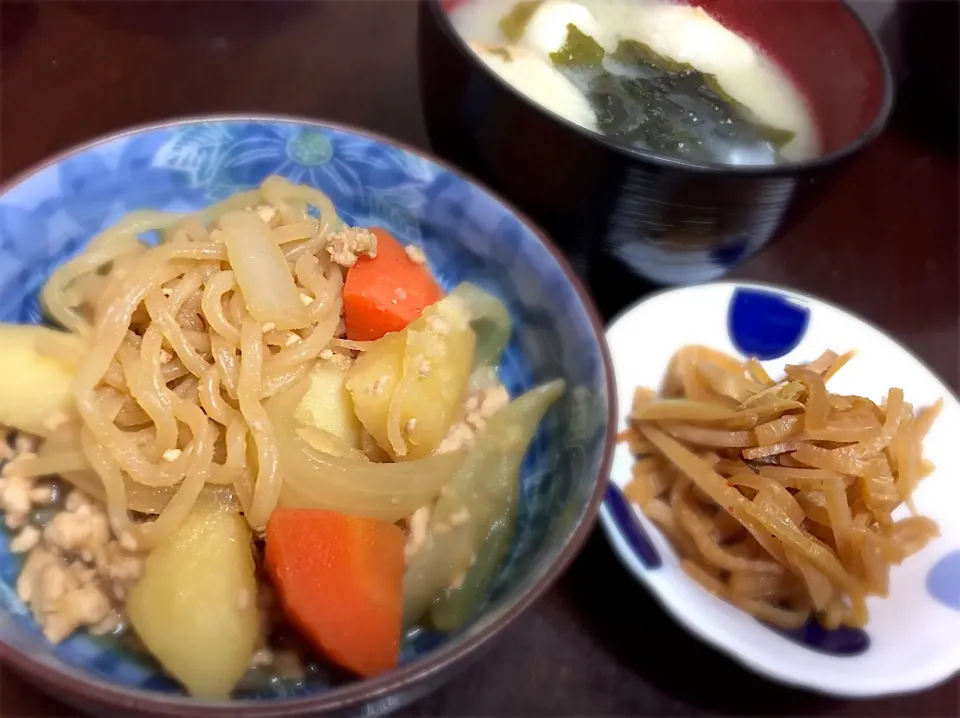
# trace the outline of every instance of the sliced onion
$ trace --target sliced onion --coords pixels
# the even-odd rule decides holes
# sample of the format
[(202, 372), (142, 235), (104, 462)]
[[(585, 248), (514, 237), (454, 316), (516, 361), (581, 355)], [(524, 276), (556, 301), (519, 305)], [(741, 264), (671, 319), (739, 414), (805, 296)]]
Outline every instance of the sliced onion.
[(294, 418), (294, 409), (301, 399), (304, 387), (298, 386), (266, 400), (264, 405), (275, 429), (283, 479), (280, 500), (282, 506), (324, 509), (352, 515), (369, 517), (394, 522), (409, 515), (418, 508), (432, 501), (452, 478), (464, 461), (465, 453), (459, 452), (399, 463), (375, 463), (363, 458), (339, 457), (317, 450), (301, 437), (298, 429), (302, 428)]
[(298, 435), (316, 450), (336, 456), (346, 457), (363, 462), (369, 462), (368, 457), (360, 450), (350, 445), (343, 439), (331, 433), (313, 426), (301, 426), (296, 430)]
[(228, 257), (248, 311), (260, 323), (272, 322), (281, 330), (303, 327), (308, 323), (307, 310), (301, 300), (289, 266), (281, 250), (272, 239), (269, 226), (254, 212), (238, 211), (225, 213), (219, 220)]

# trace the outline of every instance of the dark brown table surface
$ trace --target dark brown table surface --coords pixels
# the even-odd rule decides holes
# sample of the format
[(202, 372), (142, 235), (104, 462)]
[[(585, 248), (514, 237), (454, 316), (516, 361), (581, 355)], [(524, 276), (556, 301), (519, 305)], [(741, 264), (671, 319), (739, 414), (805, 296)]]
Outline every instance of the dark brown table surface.
[[(343, 0), (332, 2), (43, 2), (1, 3), (2, 53), (0, 68), (0, 176), (3, 180), (76, 143), (131, 125), (189, 114), (262, 111), (322, 118), (373, 130), (423, 148), (428, 147), (417, 96), (415, 5), (409, 0)], [(621, 568), (598, 531), (566, 577), (507, 631), (491, 652), (440, 691), (400, 713), (408, 716), (659, 715), (776, 714), (858, 716), (957, 716), (960, 712), (960, 679), (918, 695), (849, 703), (784, 689), (754, 676), (684, 633)], [(937, 149), (911, 117), (920, 106), (906, 95), (889, 131), (855, 161), (818, 208), (773, 247), (736, 271), (735, 276), (779, 283), (820, 294), (872, 320), (923, 358), (955, 391), (960, 385), (958, 358), (958, 170), (955, 156)], [(0, 674), (0, 713), (5, 718), (75, 714), (6, 670)]]

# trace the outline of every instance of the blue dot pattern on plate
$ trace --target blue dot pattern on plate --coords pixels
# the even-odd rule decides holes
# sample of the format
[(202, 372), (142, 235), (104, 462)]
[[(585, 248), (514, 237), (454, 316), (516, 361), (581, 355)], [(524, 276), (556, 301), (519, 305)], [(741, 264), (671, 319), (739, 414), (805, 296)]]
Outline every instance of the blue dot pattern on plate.
[(960, 611), (960, 549), (943, 556), (933, 567), (928, 574), (926, 584), (929, 594), (940, 603), (952, 609)]
[(859, 655), (867, 651), (871, 643), (868, 634), (860, 628), (842, 627), (835, 629), (826, 629), (814, 618), (810, 618), (805, 625), (798, 629), (786, 629), (770, 626), (771, 629), (789, 639), (818, 652), (841, 657), (851, 657)]
[(648, 569), (659, 568), (662, 564), (661, 560), (646, 532), (635, 516), (634, 511), (620, 489), (611, 483), (607, 488), (604, 501), (611, 517), (626, 540), (635, 553)]
[[(593, 324), (564, 272), (526, 226), (491, 196), (446, 169), (402, 149), (347, 131), (288, 121), (223, 120), (156, 128), (110, 139), (44, 167), (0, 196), (0, 322), (42, 322), (38, 291), (52, 270), (83, 249), (92, 236), (133, 209), (195, 211), (238, 191), (254, 187), (272, 173), (319, 188), (330, 196), (345, 223), (385, 227), (401, 240), (422, 246), (439, 281), (447, 288), (471, 280), (504, 300), (514, 322), (513, 336), (501, 366), (501, 378), (513, 394), (562, 375), (567, 381), (566, 396), (547, 416), (524, 461), (521, 474), (520, 513), (513, 545), (480, 610), (487, 615), (508, 612), (541, 574), (534, 567), (554, 561), (571, 532), (583, 519), (604, 454), (608, 409), (604, 364)], [(151, 661), (122, 649), (117, 643), (79, 633), (56, 647), (49, 645), (14, 590), (22, 559), (9, 551), (9, 534), (0, 526), (0, 638), (21, 652), (87, 672), (114, 684), (163, 692), (180, 691)], [(319, 693), (331, 685), (331, 678), (317, 674), (301, 682), (275, 684), (253, 697), (292, 697)], [(411, 662), (449, 642), (450, 636), (422, 631), (403, 642), (401, 662)]]
[(809, 309), (774, 291), (748, 288), (736, 288), (728, 310), (728, 332), (733, 343), (742, 355), (755, 357), (761, 360), (771, 360), (784, 356), (798, 345), (806, 331), (810, 318)]

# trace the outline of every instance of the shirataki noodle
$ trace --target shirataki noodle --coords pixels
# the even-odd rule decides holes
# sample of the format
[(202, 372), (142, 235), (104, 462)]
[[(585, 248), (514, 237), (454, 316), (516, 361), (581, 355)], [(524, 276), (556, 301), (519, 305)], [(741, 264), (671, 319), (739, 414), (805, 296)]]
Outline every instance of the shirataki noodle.
[(48, 640), (58, 644), (79, 630), (117, 635), (129, 629), (160, 666), (195, 699), (223, 699), (238, 691), (261, 692), (322, 661), (363, 679), (383, 674), (399, 665), (405, 625), (455, 632), (477, 616), (514, 540), (525, 455), (546, 414), (566, 393), (560, 377), (512, 397), (497, 373), (511, 336), (511, 316), (501, 300), (466, 281), (444, 292), (423, 251), (381, 227), (348, 226), (324, 193), (271, 176), (258, 189), (238, 194), (197, 214), (136, 211), (96, 237), (82, 253), (55, 270), (41, 292), (45, 314), (61, 327), (0, 325), (8, 369), (0, 409), (5, 429), (0, 482), (0, 517), (11, 531), (10, 551), (25, 556), (15, 589)]
[[(93, 240), (83, 253), (55, 271), (42, 291), (46, 313), (88, 344), (83, 356), (60, 357), (76, 365), (75, 402), (78, 411), (41, 446), (40, 456), (19, 461), (17, 471), (26, 476), (60, 475), (105, 503), (113, 530), (130, 545), (148, 549), (172, 534), (198, 501), (242, 512), (252, 527), (261, 531), (277, 503), (339, 510), (396, 522), (429, 501), (463, 462), (462, 452), (398, 464), (375, 464), (362, 456), (336, 457), (318, 452), (287, 428), (278, 433), (279, 414), (268, 405), (301, 381), (327, 347), (364, 351), (364, 343), (340, 339), (343, 273), (323, 250), (323, 235), (339, 225), (334, 205), (322, 192), (272, 176), (257, 190), (240, 193), (195, 215), (184, 215), (147, 211), (134, 213)], [(128, 511), (155, 515), (152, 521), (134, 522)], [(142, 238), (156, 231), (161, 240), (152, 246)], [(43, 350), (58, 355), (63, 349), (53, 345)], [(258, 215), (258, 207), (271, 214), (270, 221)]]

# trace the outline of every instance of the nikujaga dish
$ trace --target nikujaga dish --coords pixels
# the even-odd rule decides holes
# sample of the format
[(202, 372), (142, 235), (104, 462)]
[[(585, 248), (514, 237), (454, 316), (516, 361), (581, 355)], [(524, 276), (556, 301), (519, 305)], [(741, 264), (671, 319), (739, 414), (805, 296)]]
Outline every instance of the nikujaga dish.
[(59, 642), (77, 630), (128, 634), (194, 697), (223, 698), (249, 683), (319, 658), (360, 677), (376, 676), (397, 666), (403, 629), (417, 623), (454, 631), (470, 618), (512, 540), (521, 462), (543, 416), (565, 391), (559, 379), (512, 398), (498, 378), (497, 365), (511, 333), (510, 317), (498, 299), (468, 283), (443, 293), (418, 246), (405, 246), (382, 229), (345, 226), (330, 199), (316, 189), (271, 176), (260, 185), (192, 215), (137, 211), (95, 238), (81, 254), (56, 269), (41, 292), (51, 327), (5, 324), (0, 329), (4, 379), (0, 400), (0, 422), (15, 432), (0, 483), (0, 509), (14, 534), (10, 549), (26, 556), (16, 589), (50, 641)]

